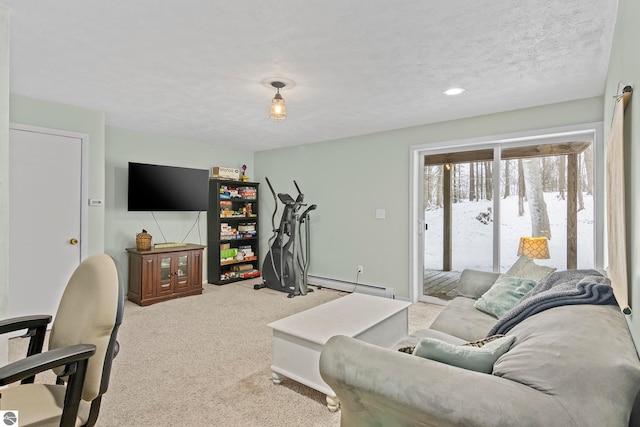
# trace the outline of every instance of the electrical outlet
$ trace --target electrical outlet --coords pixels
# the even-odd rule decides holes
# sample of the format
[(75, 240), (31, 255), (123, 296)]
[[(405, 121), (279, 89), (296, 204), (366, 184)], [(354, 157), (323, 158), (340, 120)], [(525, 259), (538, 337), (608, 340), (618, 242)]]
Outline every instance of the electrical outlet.
[(358, 265), (358, 274), (362, 274), (364, 273), (364, 269), (362, 265)]

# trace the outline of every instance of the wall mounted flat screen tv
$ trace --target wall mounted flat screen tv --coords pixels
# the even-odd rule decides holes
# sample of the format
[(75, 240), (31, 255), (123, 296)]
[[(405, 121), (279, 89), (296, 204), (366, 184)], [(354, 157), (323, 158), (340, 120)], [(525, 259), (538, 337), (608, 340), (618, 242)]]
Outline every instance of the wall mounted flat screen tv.
[(207, 170), (129, 162), (128, 173), (128, 211), (208, 211), (208, 190), (209, 174)]

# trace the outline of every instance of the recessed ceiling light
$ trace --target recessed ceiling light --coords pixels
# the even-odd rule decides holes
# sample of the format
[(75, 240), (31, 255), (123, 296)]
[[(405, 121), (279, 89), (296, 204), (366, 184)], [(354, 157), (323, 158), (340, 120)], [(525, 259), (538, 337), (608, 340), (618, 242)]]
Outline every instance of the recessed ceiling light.
[(443, 93), (446, 95), (451, 96), (458, 95), (466, 91), (465, 90), (464, 88), (451, 88), (449, 89), (444, 91)]

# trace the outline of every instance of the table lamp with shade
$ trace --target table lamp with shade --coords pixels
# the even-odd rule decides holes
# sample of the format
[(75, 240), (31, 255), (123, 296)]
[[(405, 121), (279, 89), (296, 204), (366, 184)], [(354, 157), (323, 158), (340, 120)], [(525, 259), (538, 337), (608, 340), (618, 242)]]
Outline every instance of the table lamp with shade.
[(533, 259), (549, 259), (550, 257), (549, 249), (548, 244), (548, 239), (545, 237), (521, 237), (520, 240), (517, 254), (518, 256), (525, 255)]

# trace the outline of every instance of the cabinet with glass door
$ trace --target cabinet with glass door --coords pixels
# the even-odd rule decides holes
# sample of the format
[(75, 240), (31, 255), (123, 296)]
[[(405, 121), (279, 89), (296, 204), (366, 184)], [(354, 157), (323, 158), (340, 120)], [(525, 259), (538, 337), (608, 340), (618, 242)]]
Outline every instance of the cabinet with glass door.
[(129, 286), (128, 299), (140, 305), (147, 305), (166, 300), (184, 296), (202, 294), (202, 256), (205, 246), (189, 244), (183, 247), (160, 249), (153, 249), (146, 251), (140, 251), (134, 248), (127, 249), (129, 256)]

